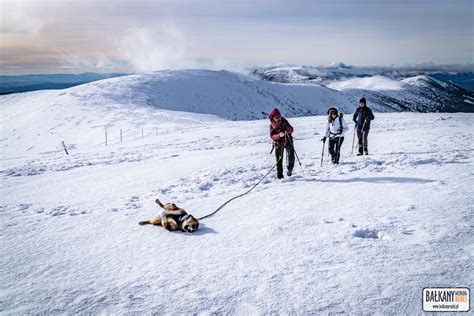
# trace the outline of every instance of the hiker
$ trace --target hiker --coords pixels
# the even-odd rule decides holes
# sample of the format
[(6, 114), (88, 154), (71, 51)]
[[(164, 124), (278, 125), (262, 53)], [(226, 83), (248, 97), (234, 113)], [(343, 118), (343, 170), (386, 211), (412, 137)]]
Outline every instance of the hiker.
[(359, 100), (359, 106), (356, 110), (353, 116), (353, 120), (356, 126), (357, 135), (358, 139), (358, 156), (363, 155), (363, 151), (368, 156), (368, 141), (367, 139), (370, 128), (370, 124), (373, 119), (374, 121), (374, 116), (372, 111), (366, 104), (366, 100), (364, 97)]
[(286, 149), (287, 167), (287, 175), (291, 177), (293, 169), (295, 158), (295, 154), (293, 144), (293, 137), (292, 139), (293, 128), (290, 124), (286, 119), (282, 117), (280, 112), (276, 107), (269, 113), (270, 125), (270, 136), (274, 143), (273, 144), (277, 161), (277, 175), (278, 179), (283, 179), (283, 155), (284, 149)]
[(344, 133), (348, 132), (349, 128), (346, 122), (343, 118), (343, 113), (339, 113), (336, 107), (331, 107), (328, 111), (328, 122), (326, 128), (325, 136), (320, 140), (326, 143), (326, 139), (329, 139), (329, 144), (328, 148), (331, 156), (331, 160), (333, 164), (339, 164), (340, 155), (340, 151), (342, 144), (344, 140)]

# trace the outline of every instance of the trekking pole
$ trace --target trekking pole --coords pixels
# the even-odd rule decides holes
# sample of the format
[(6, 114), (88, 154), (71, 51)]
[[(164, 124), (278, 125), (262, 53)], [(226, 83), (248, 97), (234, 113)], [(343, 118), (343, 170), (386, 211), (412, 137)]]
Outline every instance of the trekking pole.
[(364, 122), (362, 126), (361, 133), (362, 143), (363, 149), (365, 146), (365, 137), (364, 133), (365, 134), (364, 130), (365, 128), (366, 120), (364, 120)]
[(290, 141), (293, 148), (293, 150), (300, 166), (302, 165), (299, 158), (294, 146), (293, 140), (292, 139), (286, 130), (285, 133), (286, 136)]
[(341, 137), (338, 137), (338, 142), (336, 150), (337, 150), (336, 155), (336, 159), (337, 163), (339, 163), (341, 152)]
[(355, 141), (355, 137), (357, 124), (355, 124), (354, 127), (353, 140), (352, 144), (351, 155), (353, 155), (354, 145)]
[(321, 163), (320, 167), (322, 167), (323, 163), (324, 152), (325, 144), (326, 141), (324, 139), (323, 144), (322, 155), (321, 159)]

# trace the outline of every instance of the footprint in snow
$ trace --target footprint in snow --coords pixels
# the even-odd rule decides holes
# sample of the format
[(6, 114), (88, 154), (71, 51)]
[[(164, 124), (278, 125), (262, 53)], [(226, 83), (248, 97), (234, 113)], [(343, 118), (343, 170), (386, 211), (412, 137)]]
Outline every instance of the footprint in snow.
[(354, 232), (353, 235), (355, 237), (369, 239), (384, 239), (384, 233), (385, 232), (374, 229), (362, 229)]
[(129, 200), (129, 202), (124, 206), (128, 209), (136, 209), (144, 207), (142, 206), (144, 205), (140, 202), (140, 198), (137, 196), (132, 196)]

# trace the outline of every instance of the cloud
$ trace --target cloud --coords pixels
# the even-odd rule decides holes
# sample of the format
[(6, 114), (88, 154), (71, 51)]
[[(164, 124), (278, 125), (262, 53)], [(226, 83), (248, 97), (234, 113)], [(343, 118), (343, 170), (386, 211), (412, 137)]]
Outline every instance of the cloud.
[(36, 68), (62, 63), (66, 66), (73, 64), (101, 68), (130, 66), (130, 71), (140, 72), (160, 69), (199, 68), (241, 70), (245, 66), (278, 62), (305, 64), (319, 64), (341, 59), (355, 65), (384, 65), (431, 60), (437, 63), (472, 63), (472, 0), (443, 1), (435, 0), (428, 7), (425, 0), (409, 0), (391, 1), (361, 0), (359, 4), (349, 0), (332, 1), (328, 0), (287, 2), (283, 0), (242, 1), (198, 0), (70, 0), (0, 0), (1, 17), (0, 22), (0, 46), (9, 66), (18, 66), (36, 64)]
[(140, 72), (144, 72), (165, 69), (174, 69), (186, 67), (189, 62), (187, 55), (188, 49), (184, 34), (174, 27), (169, 25), (165, 25), (155, 30), (151, 30), (148, 28), (131, 28), (126, 31), (123, 37), (117, 41), (117, 48), (119, 56), (130, 64), (135, 71)]
[(42, 30), (45, 24), (45, 20), (37, 16), (27, 2), (21, 1), (6, 1), (1, 4), (0, 9), (4, 12), (1, 14), (0, 25), (0, 33), (25, 34), (37, 34)]

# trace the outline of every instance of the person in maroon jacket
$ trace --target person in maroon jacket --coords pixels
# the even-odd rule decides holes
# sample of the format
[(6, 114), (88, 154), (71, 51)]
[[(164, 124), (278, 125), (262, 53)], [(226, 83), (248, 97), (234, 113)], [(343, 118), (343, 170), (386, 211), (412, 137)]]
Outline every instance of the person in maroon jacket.
[(277, 175), (278, 179), (283, 178), (283, 153), (285, 148), (287, 152), (287, 175), (291, 177), (295, 160), (295, 154), (294, 150), (292, 134), (294, 129), (286, 119), (282, 117), (280, 112), (276, 107), (269, 113), (270, 125), (270, 138), (274, 141), (275, 153), (277, 161)]

